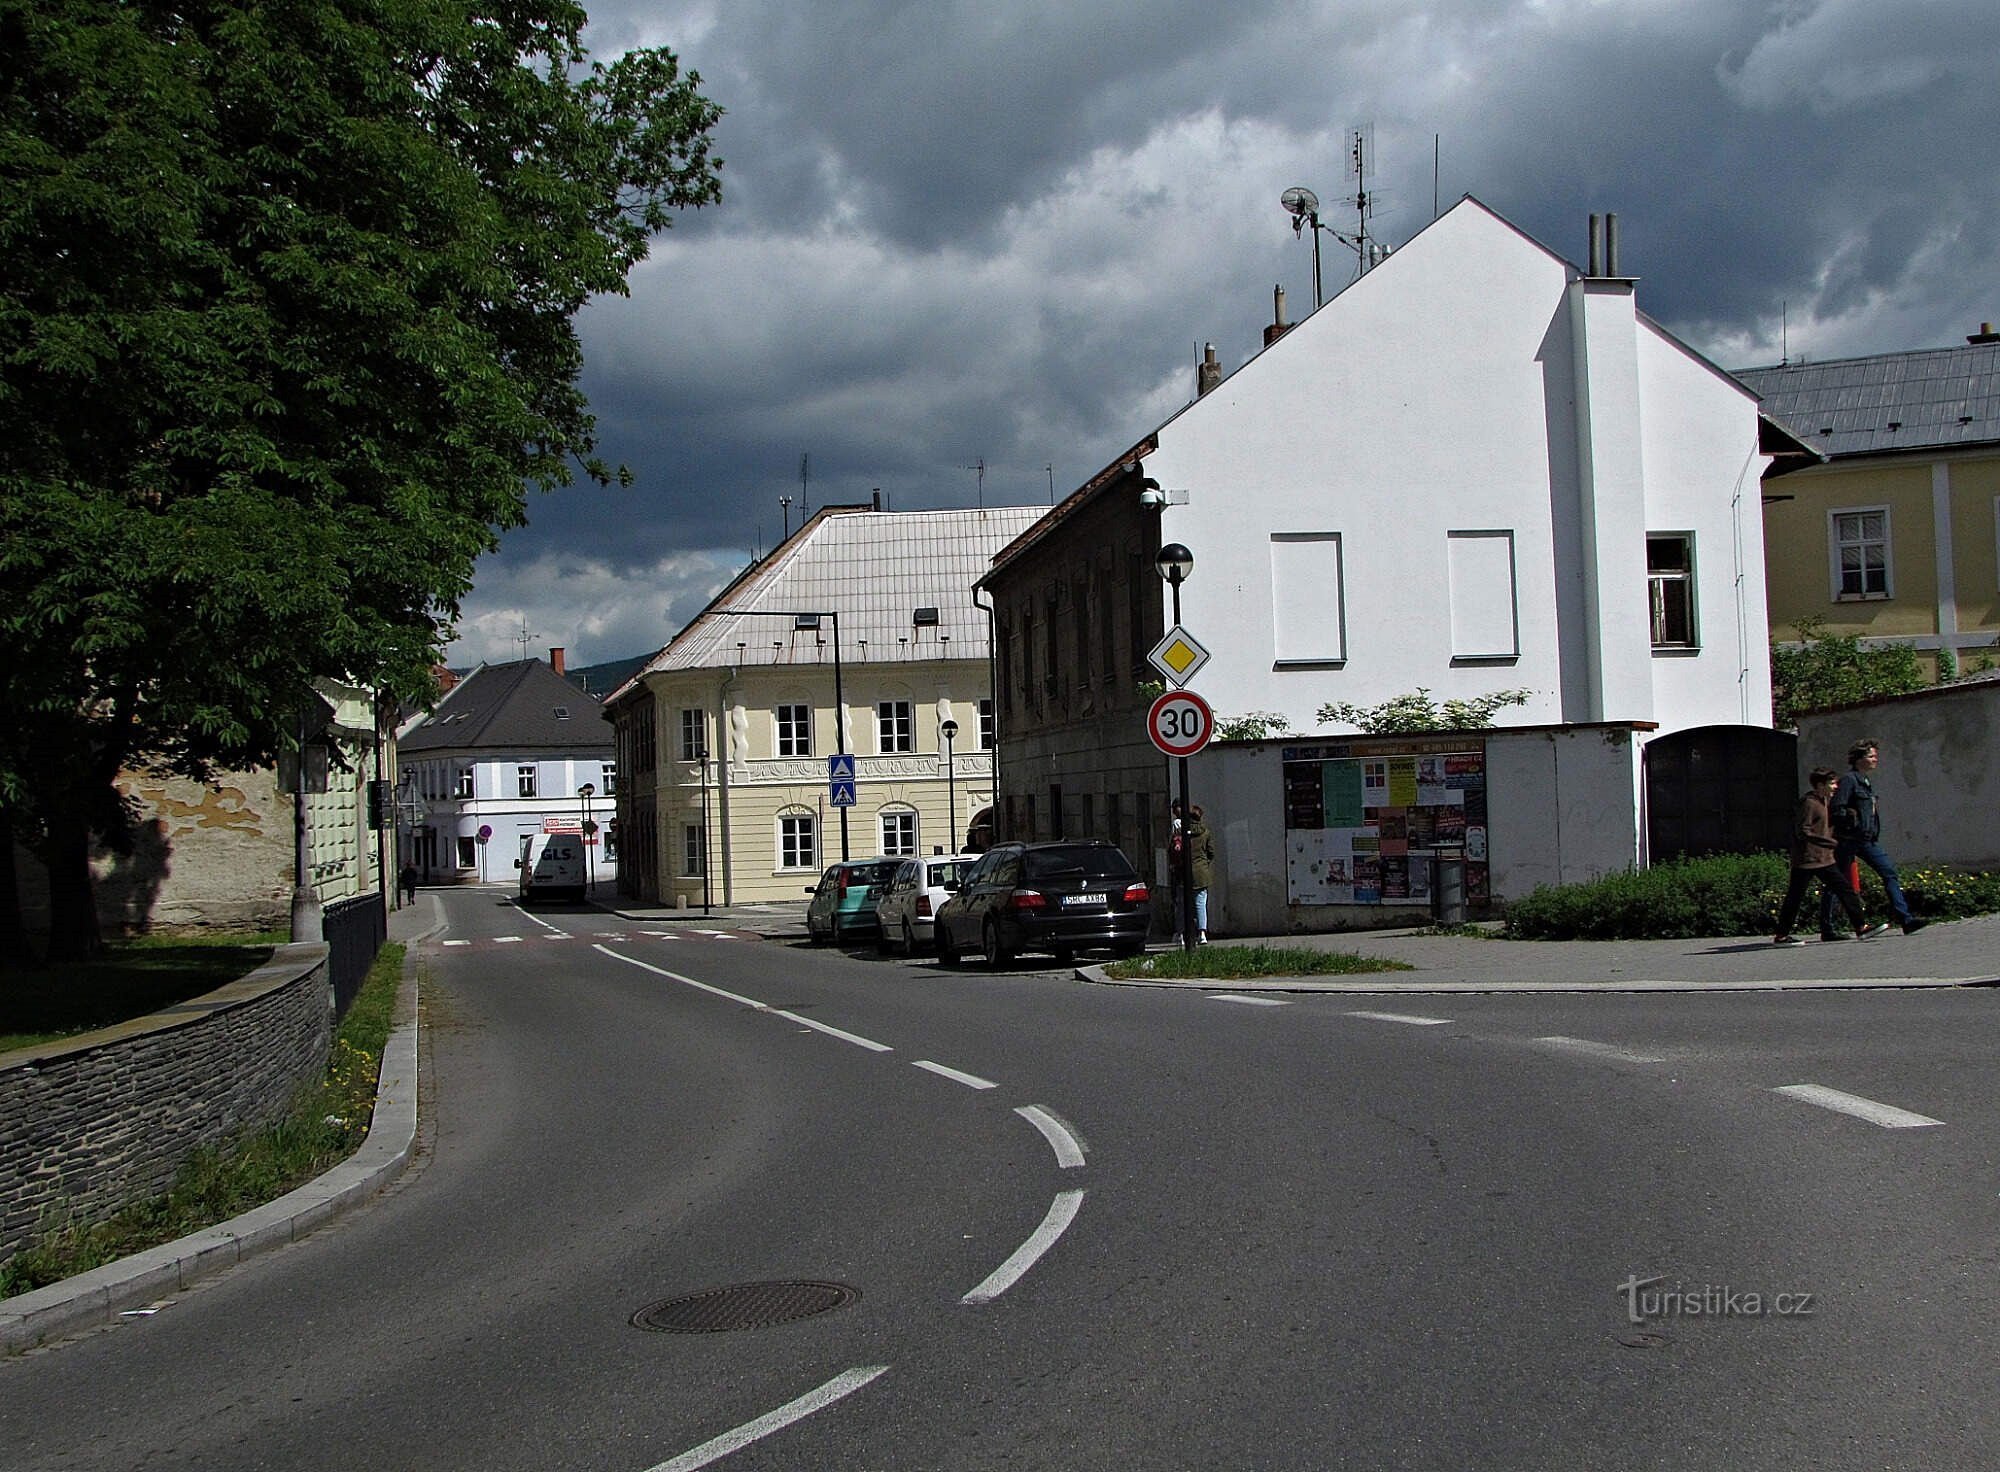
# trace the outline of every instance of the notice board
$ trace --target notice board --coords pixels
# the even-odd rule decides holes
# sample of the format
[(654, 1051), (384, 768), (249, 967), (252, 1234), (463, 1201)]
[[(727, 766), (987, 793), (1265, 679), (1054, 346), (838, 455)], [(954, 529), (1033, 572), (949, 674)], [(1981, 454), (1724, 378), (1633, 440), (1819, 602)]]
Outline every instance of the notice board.
[(1464, 858), (1466, 901), (1479, 905), (1490, 897), (1485, 744), (1456, 737), (1435, 742), (1370, 738), (1282, 747), (1288, 902), (1295, 904), (1407, 904), (1431, 900), (1431, 858), (1438, 853)]

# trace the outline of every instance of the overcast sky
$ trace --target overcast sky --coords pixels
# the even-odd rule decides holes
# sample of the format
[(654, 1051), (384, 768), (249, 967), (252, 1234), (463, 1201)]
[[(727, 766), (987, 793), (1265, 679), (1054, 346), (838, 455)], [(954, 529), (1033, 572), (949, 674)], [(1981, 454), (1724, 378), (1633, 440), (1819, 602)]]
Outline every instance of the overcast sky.
[[(579, 319), (603, 451), (637, 475), (630, 490), (580, 486), (530, 500), (530, 523), (480, 564), (449, 661), (469, 665), (562, 645), (577, 665), (656, 650), (742, 565), (810, 505), (882, 495), (895, 510), (974, 505), (981, 459), (988, 505), (1064, 496), (1190, 398), (1203, 341), (1232, 369), (1256, 351), (1281, 283), (1295, 320), (1312, 306), (1312, 255), (1278, 200), (1295, 183), (1317, 190), (1327, 223), (1352, 231), (1349, 135), (1371, 129), (1371, 231), (1394, 246), (1469, 193), (1572, 261), (1583, 260), (1591, 211), (1619, 213), (1622, 262), (1647, 313), (1728, 368), (1794, 361), (1957, 343), (2000, 314), (2000, 5), (1990, 0), (996, 0), (596, 0), (589, 37), (601, 59), (636, 45), (670, 45), (721, 107), (722, 204), (681, 218), (632, 276), (630, 298), (599, 301)], [(1329, 238), (1322, 247), (1327, 296), (1351, 279), (1354, 258)]]

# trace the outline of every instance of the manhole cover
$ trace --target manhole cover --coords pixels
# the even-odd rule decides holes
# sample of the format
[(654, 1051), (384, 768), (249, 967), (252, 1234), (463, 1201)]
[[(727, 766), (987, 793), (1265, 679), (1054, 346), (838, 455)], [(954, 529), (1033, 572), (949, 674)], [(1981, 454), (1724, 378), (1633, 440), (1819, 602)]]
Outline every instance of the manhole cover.
[(639, 1310), (630, 1322), (646, 1330), (689, 1333), (729, 1331), (762, 1327), (809, 1317), (845, 1306), (859, 1297), (858, 1290), (837, 1283), (808, 1281), (739, 1284), (660, 1301)]

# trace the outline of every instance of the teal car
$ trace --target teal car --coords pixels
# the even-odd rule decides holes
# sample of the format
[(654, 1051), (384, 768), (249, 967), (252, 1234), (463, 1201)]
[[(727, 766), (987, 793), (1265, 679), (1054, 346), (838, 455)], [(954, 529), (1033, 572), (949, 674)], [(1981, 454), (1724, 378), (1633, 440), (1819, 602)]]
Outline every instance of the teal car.
[(856, 938), (874, 938), (880, 930), (876, 907), (880, 894), (898, 868), (900, 859), (877, 858), (862, 860), (846, 860), (830, 866), (812, 889), (806, 917), (808, 937), (815, 944), (831, 941), (837, 945)]

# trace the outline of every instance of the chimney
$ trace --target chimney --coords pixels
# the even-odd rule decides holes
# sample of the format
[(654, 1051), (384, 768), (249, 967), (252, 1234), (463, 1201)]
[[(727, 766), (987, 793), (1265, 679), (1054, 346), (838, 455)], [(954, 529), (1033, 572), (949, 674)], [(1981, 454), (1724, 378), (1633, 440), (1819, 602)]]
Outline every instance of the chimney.
[(1980, 345), (2000, 342), (2000, 334), (1995, 334), (1992, 322), (1982, 322), (1978, 333), (1967, 336), (1967, 342), (1971, 345)]
[(1219, 385), (1222, 377), (1222, 371), (1216, 356), (1216, 351), (1212, 342), (1204, 345), (1204, 356), (1197, 373), (1197, 397), (1203, 396)]
[(559, 646), (550, 648), (550, 663), (555, 673), (559, 676), (564, 676), (566, 672), (566, 662), (565, 649)]
[(882, 494), (880, 488), (874, 488), (871, 493), (871, 509), (878, 512), (882, 510)]
[(1268, 347), (1288, 330), (1290, 325), (1285, 321), (1285, 293), (1282, 285), (1274, 286), (1274, 322), (1265, 328), (1263, 338), (1264, 347)]
[(1604, 275), (1603, 264), (1603, 227), (1602, 216), (1597, 213), (1591, 213), (1589, 217), (1589, 233), (1587, 266), (1586, 275), (1591, 278), (1599, 278)]
[(1620, 278), (1618, 218), (1616, 213), (1607, 213), (1604, 218), (1604, 236), (1605, 274), (1612, 278)]

